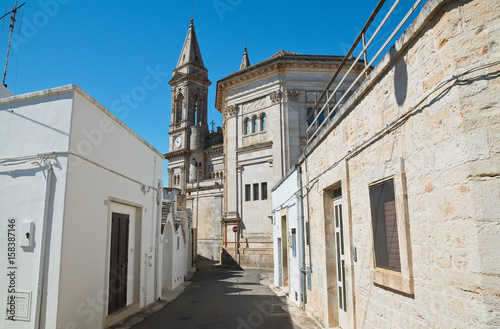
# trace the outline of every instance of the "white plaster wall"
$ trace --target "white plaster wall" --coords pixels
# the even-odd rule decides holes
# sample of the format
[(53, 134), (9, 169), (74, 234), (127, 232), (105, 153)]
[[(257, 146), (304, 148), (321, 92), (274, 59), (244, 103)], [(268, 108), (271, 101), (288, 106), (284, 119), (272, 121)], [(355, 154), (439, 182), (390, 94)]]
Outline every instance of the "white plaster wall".
[[(274, 261), (274, 282), (275, 286), (279, 286), (279, 260), (277, 239), (281, 238), (282, 228), (281, 218), (282, 214), (282, 209), (286, 209), (286, 214), (288, 222), (288, 231), (287, 235), (291, 235), (291, 228), (296, 229), (296, 252), (294, 257), (290, 245), (288, 245), (289, 265), (289, 298), (298, 305), (300, 305), (301, 296), (300, 283), (300, 265), (299, 256), (301, 251), (300, 246), (298, 207), (298, 199), (295, 193), (298, 189), (297, 180), (297, 172), (293, 171), (272, 193), (273, 201), (274, 218), (273, 231)], [(297, 293), (297, 299), (294, 298)]]
[[(191, 269), (191, 251), (191, 228), (185, 218), (184, 234), (181, 226), (180, 225), (176, 231), (173, 219), (173, 214), (169, 212), (162, 237), (161, 238), (161, 246), (160, 257), (163, 261), (162, 268), (162, 289), (165, 291), (174, 289), (184, 282)], [(171, 246), (171, 252), (169, 249)]]
[[(244, 234), (253, 233), (270, 234), (272, 229), (270, 221), (268, 217), (270, 215), (271, 197), (270, 193), (272, 182), (270, 179), (272, 170), (267, 162), (245, 166), (242, 175), (242, 202), (243, 206), (242, 217), (242, 233)], [(268, 190), (268, 195), (267, 200), (262, 200), (261, 185), (262, 182), (267, 182)], [(245, 185), (250, 184), (251, 194), (251, 201), (245, 201)], [(259, 192), (259, 200), (253, 200), (253, 184), (258, 184)]]
[[(18, 267), (16, 279), (16, 290), (31, 292), (31, 303), (30, 322), (20, 321), (6, 321), (4, 315), (0, 317), (0, 328), (34, 328), (35, 306), (39, 269), (40, 250), (44, 212), (44, 204), (48, 166), (32, 164), (32, 161), (41, 161), (33, 158), (26, 163), (6, 166), (0, 164), (0, 212), (2, 216), (0, 232), (0, 245), (3, 251), (7, 249), (7, 218), (16, 218), (16, 229), (17, 234), (16, 263)], [(0, 151), (0, 159), (19, 157), (55, 151), (65, 151), (68, 147), (70, 130), (71, 108), (72, 101), (70, 95), (65, 94), (35, 99), (23, 95), (13, 98), (0, 100), (0, 137), (2, 144)], [(61, 238), (60, 233), (62, 229), (67, 161), (67, 156), (59, 156), (54, 160), (48, 161), (54, 166), (55, 186), (52, 193), (51, 240), (50, 251), (47, 255), (48, 265), (47, 285), (48, 297), (43, 301), (49, 315), (55, 315), (58, 303), (57, 296), (59, 292), (58, 281), (60, 266)], [(34, 248), (25, 250), (19, 247), (19, 242), (22, 238), (21, 221), (33, 221), (35, 226), (34, 235)], [(0, 299), (4, 310), (8, 283), (6, 275), (1, 275), (0, 280)], [(0, 259), (1, 266), (5, 274), (7, 264), (7, 252), (2, 252)]]
[[(189, 270), (185, 261), (185, 259), (189, 253), (189, 241), (188, 236), (184, 237), (180, 226), (176, 232), (174, 227), (173, 252), (173, 258), (172, 289), (174, 289), (184, 282)], [(189, 234), (188, 230), (185, 231), (186, 235)]]
[(134, 245), (129, 245), (129, 255), (135, 256), (129, 262), (129, 283), (133, 283), (136, 294), (128, 296), (128, 303), (137, 303), (140, 308), (156, 300), (160, 287), (155, 286), (156, 235), (160, 213), (157, 202), (162, 199), (157, 190), (162, 174), (162, 156), (147, 145), (113, 116), (85, 94), (76, 92), (75, 96), (70, 149), (87, 160), (71, 156), (67, 187), (63, 247), (61, 262), (61, 276), (57, 327), (75, 324), (80, 328), (95, 328), (103, 325), (107, 312), (107, 297), (109, 274), (109, 263), (111, 212), (122, 211), (131, 215), (129, 236), (134, 238)]

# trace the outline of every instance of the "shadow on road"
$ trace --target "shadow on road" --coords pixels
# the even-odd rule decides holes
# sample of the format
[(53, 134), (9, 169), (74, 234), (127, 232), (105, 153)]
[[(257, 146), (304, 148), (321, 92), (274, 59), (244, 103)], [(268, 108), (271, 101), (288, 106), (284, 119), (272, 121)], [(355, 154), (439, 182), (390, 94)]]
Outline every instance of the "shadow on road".
[(285, 304), (266, 286), (259, 284), (264, 270), (252, 269), (244, 270), (240, 268), (222, 267), (213, 261), (205, 260), (197, 263), (198, 269), (193, 278), (191, 285), (187, 287), (183, 294), (159, 311), (132, 328), (137, 329), (156, 328), (192, 328), (241, 329), (264, 328), (283, 329), (300, 328), (293, 324), (288, 313), (281, 307)]

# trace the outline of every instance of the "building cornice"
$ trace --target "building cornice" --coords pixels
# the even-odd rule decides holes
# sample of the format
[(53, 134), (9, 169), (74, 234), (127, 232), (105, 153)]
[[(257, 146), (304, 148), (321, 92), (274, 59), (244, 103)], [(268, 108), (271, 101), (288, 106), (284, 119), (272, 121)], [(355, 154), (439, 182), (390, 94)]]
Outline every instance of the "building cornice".
[(219, 144), (217, 145), (210, 147), (212, 148), (206, 149), (204, 150), (204, 154), (207, 155), (215, 154), (218, 153), (222, 153), (223, 151), (223, 144)]
[(168, 160), (172, 159), (173, 158), (180, 157), (184, 156), (189, 155), (191, 154), (191, 150), (178, 150), (180, 151), (175, 151), (164, 154), (164, 158)]
[(270, 141), (268, 142), (267, 142), (256, 144), (251, 145), (238, 148), (236, 150), (237, 153), (242, 153), (251, 152), (264, 149), (272, 148), (273, 143), (274, 142)]
[[(219, 112), (224, 113), (224, 94), (227, 89), (261, 76), (289, 69), (320, 70), (331, 70), (332, 72), (337, 69), (343, 58), (342, 56), (313, 55), (287, 54), (282, 56), (273, 57), (231, 74), (217, 82), (216, 95), (216, 108)], [(359, 70), (364, 69), (364, 65), (359, 63)]]

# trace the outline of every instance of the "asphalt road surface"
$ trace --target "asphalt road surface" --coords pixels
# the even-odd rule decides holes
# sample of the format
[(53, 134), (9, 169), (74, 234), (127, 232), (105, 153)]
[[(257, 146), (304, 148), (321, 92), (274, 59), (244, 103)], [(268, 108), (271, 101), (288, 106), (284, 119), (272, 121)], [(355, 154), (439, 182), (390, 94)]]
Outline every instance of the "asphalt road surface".
[(133, 329), (159, 329), (164, 328), (181, 329), (185, 328), (238, 329), (266, 328), (279, 329), (300, 329), (299, 325), (294, 324), (286, 310), (286, 305), (265, 285), (260, 284), (263, 271), (255, 269), (245, 269), (247, 270), (220, 267), (213, 262), (206, 261), (198, 263), (198, 269), (193, 278), (192, 282), (180, 296), (160, 310), (133, 327)]

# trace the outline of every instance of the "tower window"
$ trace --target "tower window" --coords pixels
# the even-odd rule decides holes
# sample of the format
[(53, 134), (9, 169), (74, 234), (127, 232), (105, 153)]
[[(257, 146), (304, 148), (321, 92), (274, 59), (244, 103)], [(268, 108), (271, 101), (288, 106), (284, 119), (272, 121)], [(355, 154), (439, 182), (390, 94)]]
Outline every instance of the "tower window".
[(175, 123), (179, 123), (183, 118), (184, 103), (183, 102), (184, 98), (182, 94), (183, 93), (179, 93), (175, 101), (174, 120)]
[(267, 118), (266, 114), (264, 112), (261, 116), (261, 131), (265, 131), (266, 130)]
[(199, 107), (200, 102), (200, 98), (201, 98), (199, 94), (195, 94), (193, 98), (194, 104), (194, 115), (195, 125), (201, 125), (202, 121), (200, 110), (200, 105)]

